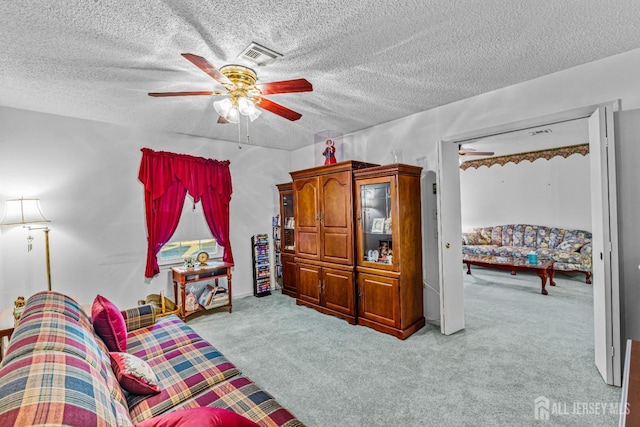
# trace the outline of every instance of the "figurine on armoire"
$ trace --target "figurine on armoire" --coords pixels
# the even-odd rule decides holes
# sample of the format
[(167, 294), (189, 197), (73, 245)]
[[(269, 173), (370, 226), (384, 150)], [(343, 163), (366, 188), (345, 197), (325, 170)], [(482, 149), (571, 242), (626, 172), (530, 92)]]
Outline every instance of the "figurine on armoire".
[(333, 140), (329, 139), (327, 139), (325, 145), (326, 143), (326, 147), (323, 153), (323, 155), (325, 158), (324, 165), (335, 164), (336, 162), (335, 153), (336, 149)]

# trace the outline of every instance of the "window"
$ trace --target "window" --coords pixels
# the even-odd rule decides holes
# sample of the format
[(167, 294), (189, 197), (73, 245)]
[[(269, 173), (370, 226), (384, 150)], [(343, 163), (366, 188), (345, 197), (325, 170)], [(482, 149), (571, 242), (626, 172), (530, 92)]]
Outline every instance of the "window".
[(183, 263), (185, 258), (191, 256), (195, 257), (199, 252), (204, 251), (208, 252), (211, 258), (221, 257), (223, 253), (223, 248), (217, 244), (216, 240), (212, 236), (205, 219), (201, 204), (200, 203), (194, 204), (193, 199), (187, 194), (179, 223), (169, 242), (163, 246), (158, 254), (158, 265), (178, 264)]

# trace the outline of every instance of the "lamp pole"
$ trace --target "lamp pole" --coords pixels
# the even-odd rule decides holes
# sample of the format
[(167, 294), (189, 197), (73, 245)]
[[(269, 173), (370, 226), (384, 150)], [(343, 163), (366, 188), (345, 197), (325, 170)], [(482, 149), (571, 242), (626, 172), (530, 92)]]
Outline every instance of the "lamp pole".
[(51, 280), (50, 262), (49, 241), (49, 233), (50, 229), (48, 227), (43, 229), (45, 236), (45, 246), (46, 266), (46, 270), (48, 286), (48, 291), (52, 291)]

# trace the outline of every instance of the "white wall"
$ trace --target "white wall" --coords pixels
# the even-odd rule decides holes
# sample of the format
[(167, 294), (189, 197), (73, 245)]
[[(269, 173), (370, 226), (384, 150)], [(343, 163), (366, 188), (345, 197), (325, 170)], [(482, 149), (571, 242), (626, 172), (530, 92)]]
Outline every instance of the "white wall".
[(577, 153), (566, 158), (558, 156), (548, 160), (539, 158), (533, 162), (523, 161), (517, 164), (494, 165), (490, 167), (468, 168), (460, 172), (460, 181), (462, 216), (462, 229), (467, 230), (473, 227), (479, 227), (506, 224), (531, 224), (591, 231), (590, 178), (589, 157)]
[[(236, 144), (182, 135), (174, 135), (89, 121), (0, 107), (0, 210), (4, 212), (4, 200), (22, 196), (40, 198), (43, 211), (52, 222), (50, 236), (52, 286), (54, 290), (76, 296), (82, 303), (90, 303), (98, 292), (122, 307), (131, 306), (150, 293), (173, 291), (166, 270), (151, 280), (145, 280), (146, 240), (143, 188), (137, 177), (142, 147), (230, 161), (233, 189), (230, 211), (230, 233), (235, 262), (233, 277), (234, 296), (252, 294), (250, 235), (262, 232), (271, 233), (271, 216), (277, 212), (277, 190), (274, 184), (289, 181), (289, 152), (244, 145), (240, 151)], [(0, 232), (0, 296), (3, 306), (10, 306), (18, 294), (27, 296), (46, 288), (42, 231), (34, 231), (34, 250), (27, 254), (26, 240), (27, 232), (19, 227), (1, 227)]]

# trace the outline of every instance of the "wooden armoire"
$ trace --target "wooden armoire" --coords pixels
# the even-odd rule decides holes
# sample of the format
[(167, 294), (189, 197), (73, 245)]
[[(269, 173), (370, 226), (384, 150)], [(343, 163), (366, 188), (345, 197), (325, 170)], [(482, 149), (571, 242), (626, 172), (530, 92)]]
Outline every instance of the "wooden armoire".
[(344, 319), (353, 324), (361, 324), (404, 339), (424, 325), (422, 290), (422, 269), (420, 199), (420, 168), (407, 165), (381, 166), (353, 161), (338, 163), (292, 172), (295, 233), (295, 279), (297, 290), (297, 303)]
[(348, 161), (292, 172), (294, 203), (295, 233), (296, 246), (295, 253), (297, 287), (298, 293), (297, 304), (309, 306), (321, 312), (334, 315), (355, 324), (357, 317), (355, 291), (353, 208), (353, 171), (370, 166), (369, 164), (353, 161)]
[(355, 188), (357, 282), (358, 298), (358, 323), (395, 336), (403, 340), (425, 325), (423, 303), (420, 181), (421, 167), (401, 164), (393, 164), (369, 168), (354, 172)]

